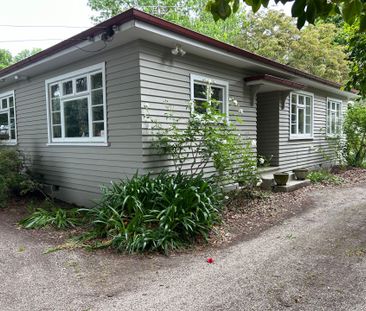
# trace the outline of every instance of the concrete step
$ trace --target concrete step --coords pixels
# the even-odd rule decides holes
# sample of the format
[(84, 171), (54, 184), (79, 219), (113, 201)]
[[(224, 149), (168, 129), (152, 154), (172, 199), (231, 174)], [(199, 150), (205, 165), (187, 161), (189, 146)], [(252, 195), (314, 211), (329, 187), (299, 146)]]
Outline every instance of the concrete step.
[(279, 186), (275, 185), (273, 188), (273, 191), (276, 192), (291, 192), (296, 190), (310, 185), (311, 184), (310, 180), (301, 180), (289, 179), (289, 180), (286, 185), (287, 186)]

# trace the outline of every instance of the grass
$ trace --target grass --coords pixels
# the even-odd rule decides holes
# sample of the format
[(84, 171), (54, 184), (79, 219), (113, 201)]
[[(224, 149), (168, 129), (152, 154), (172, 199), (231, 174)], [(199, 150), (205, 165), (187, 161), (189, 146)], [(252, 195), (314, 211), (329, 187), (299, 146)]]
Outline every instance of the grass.
[(308, 174), (307, 178), (313, 183), (321, 183), (337, 185), (344, 183), (342, 178), (330, 173), (329, 171), (324, 170), (321, 170), (317, 171), (313, 171)]

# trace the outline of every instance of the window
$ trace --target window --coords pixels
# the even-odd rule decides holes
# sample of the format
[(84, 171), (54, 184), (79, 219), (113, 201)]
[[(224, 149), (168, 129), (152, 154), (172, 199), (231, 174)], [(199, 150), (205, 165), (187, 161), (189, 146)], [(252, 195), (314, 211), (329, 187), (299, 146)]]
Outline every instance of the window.
[(15, 105), (15, 101), (14, 92), (4, 94), (0, 94), (0, 143), (5, 144), (16, 144), (17, 140), (16, 119)]
[(327, 104), (327, 135), (331, 135), (329, 136), (340, 134), (341, 132), (342, 107), (342, 102), (338, 100), (330, 99), (328, 97)]
[(105, 75), (104, 64), (99, 64), (88, 68), (46, 81), (46, 85), (48, 92), (49, 130), (49, 143), (55, 143), (81, 144), (86, 143), (106, 143), (106, 116), (105, 93)]
[(313, 126), (313, 95), (310, 95), (302, 93), (291, 93), (290, 98), (290, 112), (291, 118), (290, 123), (290, 139), (305, 139), (312, 138)]
[(214, 80), (204, 77), (199, 76), (191, 75), (191, 99), (194, 100), (194, 110), (199, 113), (206, 113), (206, 108), (204, 107), (204, 103), (214, 100), (214, 102), (217, 106), (217, 109), (222, 113), (228, 113), (227, 103), (228, 89), (228, 83), (224, 81), (220, 81)]

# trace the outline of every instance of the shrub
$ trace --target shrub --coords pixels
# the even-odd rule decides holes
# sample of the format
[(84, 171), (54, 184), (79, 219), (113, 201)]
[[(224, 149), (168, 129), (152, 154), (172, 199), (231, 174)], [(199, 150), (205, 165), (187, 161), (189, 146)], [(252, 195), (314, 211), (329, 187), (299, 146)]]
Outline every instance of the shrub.
[(344, 132), (347, 138), (346, 152), (346, 156), (348, 164), (352, 166), (356, 166), (361, 167), (365, 164), (366, 150), (366, 106), (361, 103), (357, 103), (348, 107), (344, 123)]
[(76, 226), (82, 224), (82, 213), (77, 209), (66, 209), (55, 206), (51, 201), (45, 200), (41, 205), (41, 207), (37, 207), (35, 203), (30, 204), (29, 208), (31, 211), (31, 215), (23, 219), (19, 223), (19, 225), (26, 229), (37, 229), (49, 226), (51, 226), (57, 229), (64, 229)]
[[(176, 171), (186, 169), (192, 176), (203, 173), (210, 162), (215, 168), (217, 173), (215, 176), (217, 182), (221, 184), (226, 184), (232, 182), (237, 182), (244, 186), (250, 188), (256, 185), (258, 181), (258, 176), (256, 164), (256, 159), (251, 146), (251, 141), (246, 139), (240, 135), (240, 130), (233, 119), (229, 121), (227, 115), (220, 112), (217, 108), (220, 104), (213, 99), (201, 104), (205, 110), (205, 113), (195, 112), (193, 108), (194, 103), (192, 101), (187, 107), (189, 114), (188, 119), (176, 117), (171, 113), (166, 113), (166, 122), (161, 123), (153, 120), (147, 115), (147, 120), (155, 124), (153, 129), (156, 140), (152, 143), (152, 147), (161, 155), (167, 156), (174, 163)], [(241, 123), (240, 118), (237, 118), (236, 122)]]
[(26, 166), (25, 167), (25, 162), (24, 155), (15, 149), (6, 147), (0, 147), (0, 206), (4, 206), (11, 195), (16, 194), (14, 195), (24, 194), (31, 191), (35, 190), (36, 184), (32, 179)]
[(174, 175), (170, 175), (166, 172), (162, 172), (154, 178), (150, 175), (138, 176), (137, 174), (129, 180), (114, 183), (108, 188), (103, 188), (103, 195), (99, 205), (88, 211), (93, 226), (87, 236), (110, 239), (112, 247), (126, 252), (161, 251), (165, 253), (191, 242), (199, 236), (206, 238), (211, 227), (220, 221), (220, 212), (222, 196), (221, 192), (211, 181), (204, 178), (200, 175), (192, 177), (179, 172)]
[(333, 184), (337, 185), (342, 183), (343, 182), (342, 178), (338, 177), (339, 176), (334, 175), (329, 172), (325, 170), (320, 170), (322, 171), (313, 171), (308, 174), (308, 179), (313, 183), (322, 183)]

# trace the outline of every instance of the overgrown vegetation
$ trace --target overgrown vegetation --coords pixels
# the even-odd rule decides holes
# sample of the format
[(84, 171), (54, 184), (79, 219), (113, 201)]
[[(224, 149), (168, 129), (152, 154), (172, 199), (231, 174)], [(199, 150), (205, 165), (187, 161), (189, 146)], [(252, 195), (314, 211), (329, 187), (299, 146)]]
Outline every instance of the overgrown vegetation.
[(166, 253), (170, 250), (192, 243), (198, 237), (206, 238), (208, 233), (212, 226), (220, 221), (220, 213), (222, 198), (222, 193), (215, 183), (201, 175), (189, 176), (180, 172), (172, 175), (167, 172), (161, 172), (156, 178), (149, 175), (140, 176), (136, 175), (129, 180), (114, 183), (108, 188), (104, 187), (102, 199), (99, 205), (87, 211), (88, 216), (91, 221), (92, 227), (85, 237), (90, 238), (106, 238), (112, 247), (122, 251), (132, 252), (153, 251), (160, 251)]
[(347, 143), (346, 148), (346, 158), (349, 165), (359, 167), (364, 167), (366, 163), (365, 159), (366, 155), (366, 105), (363, 103), (356, 103), (349, 106), (344, 122), (344, 132), (346, 136)]
[(236, 123), (242, 123), (241, 118), (236, 118), (236, 121), (230, 121), (227, 115), (219, 111), (219, 103), (213, 99), (201, 104), (200, 109), (194, 108), (194, 102), (192, 102), (186, 107), (189, 111), (188, 119), (176, 117), (171, 113), (166, 114), (166, 124), (163, 125), (147, 116), (147, 120), (154, 123), (153, 133), (156, 138), (153, 142), (152, 147), (167, 160), (172, 160), (175, 167), (175, 171), (183, 171), (185, 168), (188, 173), (193, 176), (198, 174), (203, 175), (207, 167), (212, 164), (215, 169), (215, 173), (213, 176), (218, 184), (223, 185), (231, 182), (235, 182), (247, 188), (251, 188), (256, 185), (258, 178), (256, 159), (251, 147), (251, 141), (242, 137), (239, 129)]
[(338, 185), (342, 183), (343, 181), (343, 179), (333, 174), (326, 170), (321, 170), (317, 171), (313, 171), (308, 174), (307, 178), (313, 183), (322, 183)]
[(52, 202), (48, 200), (46, 200), (41, 203), (35, 203), (33, 202), (29, 205), (30, 215), (19, 222), (19, 225), (26, 229), (38, 229), (49, 226), (53, 227), (57, 229), (64, 229), (68, 228), (75, 227), (83, 223), (83, 215), (81, 211), (75, 208), (71, 209), (67, 209), (58, 207)]
[(13, 148), (7, 147), (0, 147), (0, 207), (4, 207), (9, 199), (12, 195), (24, 195), (37, 189), (38, 185), (31, 177), (30, 173), (28, 169), (25, 164), (25, 159), (24, 155), (20, 152)]

